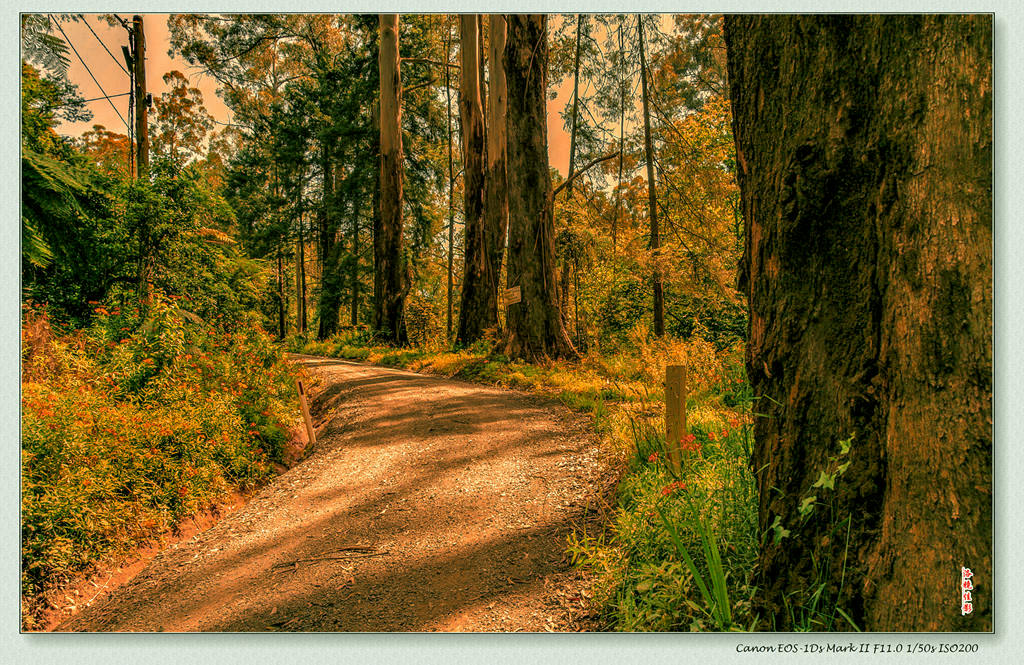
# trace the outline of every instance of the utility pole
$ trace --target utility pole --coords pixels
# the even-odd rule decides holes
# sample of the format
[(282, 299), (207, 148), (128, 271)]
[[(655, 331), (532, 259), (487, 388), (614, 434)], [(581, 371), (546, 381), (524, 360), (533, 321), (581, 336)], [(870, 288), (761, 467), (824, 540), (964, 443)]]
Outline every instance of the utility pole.
[[(148, 181), (149, 169), (148, 106), (145, 72), (145, 41), (143, 18), (139, 15), (134, 15), (132, 32), (134, 57), (133, 68), (135, 87), (134, 91), (136, 152), (136, 179), (140, 181)], [(140, 251), (139, 262), (138, 291), (141, 303), (146, 310), (150, 304), (153, 290), (152, 280), (153, 266), (153, 241), (148, 220), (143, 220), (139, 227), (139, 243)]]
[(148, 178), (149, 160), (148, 113), (148, 98), (146, 89), (145, 66), (145, 39), (143, 23), (143, 18), (139, 15), (133, 15), (134, 62), (135, 100), (136, 117), (135, 121), (137, 178)]

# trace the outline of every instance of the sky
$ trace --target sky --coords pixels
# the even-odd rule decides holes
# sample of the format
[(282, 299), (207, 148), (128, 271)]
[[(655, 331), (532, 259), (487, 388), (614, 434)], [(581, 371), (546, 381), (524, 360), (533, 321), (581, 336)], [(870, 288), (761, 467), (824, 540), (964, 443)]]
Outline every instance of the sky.
[[(82, 22), (61, 22), (61, 27), (82, 59), (70, 52), (69, 79), (78, 86), (82, 96), (91, 102), (87, 105), (93, 114), (92, 121), (62, 124), (57, 130), (65, 135), (78, 136), (98, 124), (111, 131), (127, 134), (126, 126), (112, 106), (127, 120), (129, 96), (117, 97), (108, 101), (100, 98), (106, 94), (111, 96), (128, 92), (130, 84), (128, 75), (122, 68), (124, 64), (120, 46), (129, 44), (127, 31), (119, 25), (112, 27), (97, 14), (85, 14)], [(181, 58), (169, 56), (169, 31), (167, 25), (168, 14), (143, 14), (146, 40), (146, 89), (156, 97), (168, 89), (161, 78), (167, 71), (178, 70), (187, 76), (191, 84), (202, 92), (206, 108), (217, 121), (227, 123), (231, 118), (231, 112), (216, 94), (217, 84), (213, 79), (203, 74), (200, 68), (191, 66)], [(557, 98), (548, 101), (548, 124), (549, 162), (565, 176), (568, 165), (569, 140), (559, 113), (571, 97), (571, 79), (567, 78), (559, 87)], [(126, 14), (120, 16), (130, 24), (132, 15)]]

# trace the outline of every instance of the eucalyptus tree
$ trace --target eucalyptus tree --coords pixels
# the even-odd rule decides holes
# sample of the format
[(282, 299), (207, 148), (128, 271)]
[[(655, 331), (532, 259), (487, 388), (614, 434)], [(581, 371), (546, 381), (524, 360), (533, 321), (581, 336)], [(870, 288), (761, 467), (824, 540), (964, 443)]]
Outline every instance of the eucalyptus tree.
[(509, 305), (506, 349), (509, 355), (534, 359), (549, 357), (569, 357), (577, 355), (565, 330), (559, 307), (559, 288), (556, 276), (555, 235), (553, 217), (553, 193), (548, 161), (546, 100), (547, 86), (547, 17), (543, 15), (509, 15), (505, 64), (508, 99), (507, 121), (508, 141), (508, 189), (509, 225), (507, 283), (510, 288), (519, 287), (520, 302)]
[[(734, 16), (725, 19), (729, 76), (746, 235), (745, 280), (750, 309), (747, 373), (764, 417), (755, 420), (753, 460), (759, 488), (759, 533), (765, 533), (755, 580), (761, 612), (776, 619), (773, 629), (788, 630), (804, 616), (825, 624), (812, 608), (835, 607), (846, 612), (835, 624), (870, 631), (991, 631), (993, 626), (992, 489), (992, 15), (870, 16)], [(973, 592), (961, 589), (962, 566), (973, 573)]]

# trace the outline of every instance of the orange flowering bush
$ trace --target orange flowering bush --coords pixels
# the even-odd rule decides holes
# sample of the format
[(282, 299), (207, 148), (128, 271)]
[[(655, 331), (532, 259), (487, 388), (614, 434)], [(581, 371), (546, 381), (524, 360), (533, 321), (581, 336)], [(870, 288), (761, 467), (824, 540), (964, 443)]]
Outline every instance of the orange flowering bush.
[(22, 495), (23, 591), (27, 599), (66, 581), (104, 555), (127, 551), (175, 527), (184, 518), (216, 502), (232, 489), (244, 490), (255, 486), (273, 474), (272, 462), (280, 461), (289, 430), (300, 423), (292, 373), (279, 351), (257, 327), (231, 334), (205, 323), (168, 300), (156, 300), (145, 318), (131, 308), (98, 307), (92, 327), (65, 335), (54, 332), (44, 310), (26, 309), (23, 326), (22, 436)]

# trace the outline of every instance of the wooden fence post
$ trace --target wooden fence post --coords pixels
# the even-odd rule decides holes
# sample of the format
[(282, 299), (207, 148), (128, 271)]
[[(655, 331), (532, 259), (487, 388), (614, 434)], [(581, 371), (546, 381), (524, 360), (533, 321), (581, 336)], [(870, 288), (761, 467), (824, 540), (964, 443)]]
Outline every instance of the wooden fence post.
[(297, 387), (302, 411), (308, 436), (309, 444), (316, 445), (316, 437), (311, 418), (307, 402), (304, 384), (301, 380), (297, 380)]
[(666, 452), (669, 460), (676, 472), (681, 470), (682, 451), (681, 442), (687, 430), (686, 415), (686, 367), (682, 365), (669, 365), (666, 369), (665, 391), (666, 407)]

